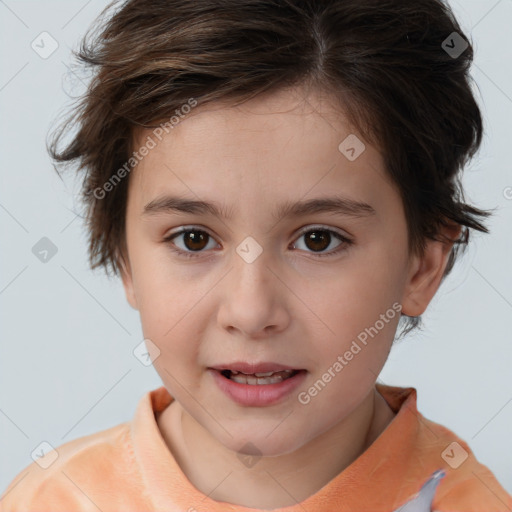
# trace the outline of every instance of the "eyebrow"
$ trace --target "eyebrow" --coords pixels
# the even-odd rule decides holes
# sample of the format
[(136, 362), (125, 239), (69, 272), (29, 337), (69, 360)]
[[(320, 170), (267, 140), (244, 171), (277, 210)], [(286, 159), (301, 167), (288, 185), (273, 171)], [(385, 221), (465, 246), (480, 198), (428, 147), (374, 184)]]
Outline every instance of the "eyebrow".
[[(290, 217), (298, 217), (325, 212), (359, 218), (369, 217), (376, 215), (375, 209), (367, 203), (340, 196), (328, 196), (330, 197), (315, 198), (310, 200), (297, 202), (286, 202), (276, 208), (273, 212), (273, 219), (279, 219)], [(194, 200), (176, 196), (167, 195), (155, 199), (146, 204), (141, 215), (148, 216), (159, 214), (181, 213), (203, 215), (211, 215), (225, 219), (232, 219), (232, 212), (217, 204), (199, 200)]]

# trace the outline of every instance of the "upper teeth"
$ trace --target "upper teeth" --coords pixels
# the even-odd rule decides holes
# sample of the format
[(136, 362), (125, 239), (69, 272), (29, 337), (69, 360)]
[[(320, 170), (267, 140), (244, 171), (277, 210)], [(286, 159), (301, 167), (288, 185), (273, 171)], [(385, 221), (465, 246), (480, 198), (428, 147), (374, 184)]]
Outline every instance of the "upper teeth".
[(279, 383), (286, 379), (290, 377), (293, 370), (285, 370), (274, 372), (263, 372), (252, 374), (245, 374), (242, 372), (234, 371), (230, 370), (231, 374), (230, 378), (231, 380), (240, 384), (259, 385), (263, 385)]
[(253, 374), (257, 377), (267, 377), (274, 374), (276, 372), (267, 372), (265, 373), (255, 373)]
[[(272, 372), (256, 373), (252, 374), (255, 375), (257, 377), (268, 377), (278, 372), (270, 371)], [(233, 371), (235, 370), (230, 370), (232, 374), (235, 374), (242, 373), (244, 372)], [(280, 370), (290, 374), (293, 370)], [(243, 374), (246, 375), (248, 374)]]

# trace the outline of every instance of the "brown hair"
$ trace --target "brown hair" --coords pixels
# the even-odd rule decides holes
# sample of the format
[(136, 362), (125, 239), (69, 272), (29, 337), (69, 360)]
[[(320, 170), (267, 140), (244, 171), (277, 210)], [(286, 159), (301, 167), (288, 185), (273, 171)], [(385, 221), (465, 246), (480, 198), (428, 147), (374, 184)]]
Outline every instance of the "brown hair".
[[(474, 53), (450, 9), (440, 0), (197, 0), (132, 0), (110, 3), (82, 39), (79, 51), (73, 53), (84, 69), (92, 71), (92, 79), (85, 94), (47, 147), (56, 163), (77, 161), (83, 174), (82, 200), (85, 205), (91, 269), (103, 266), (108, 276), (110, 267), (118, 276), (126, 254), (125, 219), (129, 175), (99, 197), (98, 191), (123, 168), (129, 172), (126, 162), (133, 164), (133, 135), (139, 127), (151, 128), (194, 99), (200, 105), (221, 100), (236, 105), (255, 96), (298, 84), (319, 88), (336, 97), (350, 121), (364, 138), (382, 148), (387, 171), (401, 193), (407, 221), (410, 253), (423, 254), (426, 238), (439, 239), (439, 226), (456, 223), (466, 228), (454, 245), (443, 279), (453, 267), (460, 246), (468, 244), (470, 228), (487, 233), (487, 228), (477, 219), (491, 214), (465, 204), (459, 173), (478, 149), (482, 136), (482, 118), (471, 89), (469, 70)], [(456, 57), (442, 46), (456, 32), (458, 42), (469, 46)], [(61, 152), (57, 146), (70, 127), (77, 128), (76, 134)], [(407, 326), (402, 335), (419, 326), (421, 318), (405, 316)]]

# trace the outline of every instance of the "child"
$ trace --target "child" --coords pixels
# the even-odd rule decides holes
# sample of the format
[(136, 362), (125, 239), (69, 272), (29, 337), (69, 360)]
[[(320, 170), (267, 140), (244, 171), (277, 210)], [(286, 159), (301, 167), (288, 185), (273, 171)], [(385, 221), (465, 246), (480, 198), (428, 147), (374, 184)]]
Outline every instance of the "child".
[[(19, 474), (1, 496), (2, 511), (239, 511), (264, 510), (326, 512), (458, 511), (497, 512), (512, 510), (512, 498), (457, 434), (422, 416), (416, 407), (417, 390), (375, 383), (391, 349), (400, 320), (407, 322), (402, 335), (418, 326), (421, 316), (456, 260), (458, 249), (468, 243), (469, 229), (489, 232), (478, 218), (490, 214), (465, 204), (458, 175), (482, 142), (482, 119), (468, 82), (473, 50), (448, 7), (437, 0), (128, 0), (111, 13), (97, 38), (82, 45), (79, 56), (96, 74), (75, 114), (53, 140), (50, 151), (56, 162), (77, 162), (84, 175), (83, 199), (87, 208), (91, 266), (110, 269), (122, 279), (129, 304), (140, 312), (147, 356), (162, 379), (164, 386), (143, 395), (132, 421), (68, 442), (45, 454)], [(80, 130), (61, 152), (56, 145), (76, 122)]]

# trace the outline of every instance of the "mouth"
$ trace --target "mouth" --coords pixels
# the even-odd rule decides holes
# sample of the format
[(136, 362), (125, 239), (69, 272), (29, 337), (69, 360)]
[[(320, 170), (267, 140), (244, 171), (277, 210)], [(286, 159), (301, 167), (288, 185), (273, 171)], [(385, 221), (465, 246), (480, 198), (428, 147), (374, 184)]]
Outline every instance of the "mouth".
[(299, 369), (273, 362), (267, 362), (251, 363), (239, 361), (213, 367), (208, 367), (208, 371), (213, 376), (213, 380), (221, 391), (237, 404), (246, 407), (262, 407), (276, 405), (280, 402), (290, 397), (294, 390), (305, 381), (308, 371), (304, 369)]

